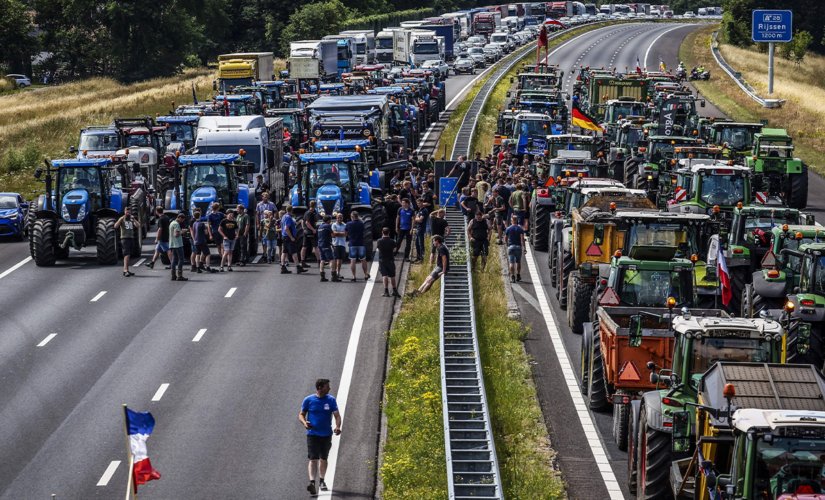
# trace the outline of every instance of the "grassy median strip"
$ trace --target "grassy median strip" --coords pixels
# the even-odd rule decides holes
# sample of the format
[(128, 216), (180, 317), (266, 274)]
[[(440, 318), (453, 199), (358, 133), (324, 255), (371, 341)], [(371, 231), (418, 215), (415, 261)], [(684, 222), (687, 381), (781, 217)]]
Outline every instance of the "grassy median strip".
[[(387, 435), (379, 471), (383, 484), (383, 499), (388, 500), (410, 499), (414, 500), (447, 499), (447, 482), (441, 389), (439, 324), (440, 320), (440, 279), (426, 294), (415, 299), (404, 299), (403, 306), (389, 335), (390, 368), (385, 383), (386, 396), (384, 409), (387, 419)], [(406, 291), (419, 287), (430, 271), (429, 265), (413, 265), (407, 278)], [(431, 248), (427, 241), (425, 248)]]
[[(699, 92), (733, 120), (740, 122), (757, 122), (766, 117), (769, 121), (769, 128), (784, 128), (794, 139), (795, 155), (803, 159), (812, 169), (821, 174), (825, 174), (825, 129), (821, 125), (825, 116), (825, 108), (821, 105), (825, 100), (825, 90), (817, 76), (825, 71), (825, 58), (809, 53), (803, 65), (805, 69), (795, 69), (792, 64), (781, 61), (776, 64), (775, 94), (770, 97), (788, 99), (780, 108), (764, 108), (746, 95), (715, 61), (709, 46), (712, 32), (720, 26), (711, 25), (693, 31), (687, 35), (680, 48), (679, 55), (687, 68), (697, 67), (703, 64), (711, 71), (711, 79), (706, 82), (692, 82)], [(756, 88), (762, 98), (767, 96), (767, 56), (754, 51), (721, 45), (721, 51), (730, 65), (737, 71), (741, 71), (750, 84)]]

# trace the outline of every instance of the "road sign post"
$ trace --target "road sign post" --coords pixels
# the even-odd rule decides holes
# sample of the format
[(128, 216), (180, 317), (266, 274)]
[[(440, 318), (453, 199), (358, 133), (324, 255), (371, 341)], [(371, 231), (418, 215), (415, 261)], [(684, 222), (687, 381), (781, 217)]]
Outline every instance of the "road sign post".
[(768, 94), (773, 94), (773, 84), (774, 62), (775, 43), (787, 43), (792, 41), (793, 34), (792, 27), (792, 10), (752, 10), (752, 42), (769, 43), (769, 77)]

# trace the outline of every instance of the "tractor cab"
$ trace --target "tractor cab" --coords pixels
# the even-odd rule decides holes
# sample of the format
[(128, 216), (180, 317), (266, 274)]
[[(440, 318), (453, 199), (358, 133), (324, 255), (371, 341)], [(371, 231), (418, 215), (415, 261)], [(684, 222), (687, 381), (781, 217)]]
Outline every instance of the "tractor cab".
[(693, 307), (696, 302), (694, 287), (693, 264), (687, 259), (657, 260), (648, 260), (644, 257), (634, 257), (621, 256), (612, 258), (609, 275), (606, 285), (608, 291), (612, 289), (613, 293), (606, 292), (601, 295), (603, 301), (612, 300), (601, 305), (628, 307), (667, 307), (669, 298), (674, 298), (677, 307)]
[(284, 137), (284, 141), (285, 149), (295, 152), (299, 150), (303, 144), (309, 140), (307, 125), (306, 113), (302, 110), (283, 108), (278, 109), (272, 108), (267, 108), (265, 117), (275, 117), (283, 119)]
[[(170, 210), (187, 210), (191, 217), (195, 209), (200, 209), (202, 220), (210, 211), (213, 203), (218, 202), (224, 210), (233, 210), (238, 204), (242, 204), (249, 210), (251, 200), (248, 186), (244, 181), (247, 174), (256, 172), (253, 162), (243, 162), (240, 154), (197, 154), (179, 156), (179, 192), (166, 191), (166, 208)], [(178, 194), (186, 203), (179, 203)]]
[(276, 80), (274, 81), (255, 81), (252, 88), (246, 88), (244, 93), (251, 93), (255, 95), (261, 100), (262, 104), (265, 109), (279, 108), (283, 106), (283, 97), (285, 93), (290, 92), (291, 85), (282, 80)]
[(800, 159), (794, 157), (794, 148), (792, 139), (784, 129), (763, 129), (760, 133), (754, 134), (751, 156), (746, 157), (746, 164), (754, 171), (753, 187), (756, 193), (762, 192), (771, 198), (779, 198), (784, 205), (794, 208), (806, 208), (808, 196), (808, 168)]
[(261, 100), (253, 94), (238, 94), (220, 95), (220, 94), (213, 97), (213, 104), (218, 107), (222, 115), (227, 116), (244, 116), (261, 115), (263, 112)]
[(77, 149), (73, 145), (70, 149), (71, 153), (76, 153), (76, 159), (84, 159), (87, 155), (98, 156), (115, 154), (120, 148), (120, 141), (117, 130), (112, 126), (91, 126), (81, 130), (79, 142)]
[(518, 82), (517, 85), (517, 90), (524, 90), (537, 89), (541, 87), (557, 87), (562, 79), (555, 72), (547, 73), (524, 72), (517, 75)]
[(189, 115), (185, 116), (160, 116), (156, 117), (157, 123), (166, 127), (166, 136), (169, 143), (182, 143), (184, 150), (188, 152), (194, 148), (197, 135), (199, 116), (194, 116)]
[(604, 106), (604, 114), (603, 121), (610, 124), (618, 122), (623, 119), (643, 118), (646, 116), (648, 107), (646, 103), (636, 101), (632, 96), (626, 96), (613, 99), (607, 101)]
[(321, 84), (318, 90), (319, 94), (334, 96), (352, 95), (351, 89), (344, 83), (328, 83), (324, 84)]
[(763, 127), (762, 123), (743, 123), (728, 121), (714, 121), (711, 126), (712, 132), (711, 142), (716, 145), (725, 148), (725, 155), (729, 158), (743, 157), (748, 155), (751, 150), (754, 143), (755, 135), (762, 131)]
[(557, 184), (560, 180), (570, 178), (589, 178), (598, 177), (598, 171), (599, 161), (591, 159), (590, 151), (572, 150), (564, 150), (558, 152), (557, 156), (540, 163), (536, 166), (537, 171), (535, 173), (541, 178), (555, 179)]
[(493, 153), (498, 154), (501, 150), (503, 145), (507, 140), (509, 138), (513, 136), (514, 130), (514, 125), (515, 117), (518, 112), (514, 109), (505, 109), (499, 108), (497, 123), (493, 147)]
[(360, 157), (356, 163), (356, 169), (359, 174), (359, 178), (364, 179), (368, 178), (368, 172), (378, 167), (379, 163), (379, 159), (377, 153), (374, 149), (370, 151), (371, 142), (367, 139), (348, 139), (344, 140), (312, 140), (312, 152), (319, 153), (357, 153)]
[(707, 214), (721, 213), (725, 218), (730, 218), (735, 208), (740, 205), (750, 205), (752, 201), (750, 186), (751, 173), (749, 168), (718, 161), (714, 163), (692, 163), (689, 167), (680, 169), (676, 173), (676, 183), (672, 199), (668, 201), (668, 210), (672, 212)]
[(300, 154), (299, 158), (301, 163), (300, 174), (300, 184), (293, 186), (290, 197), (293, 206), (308, 206), (308, 200), (316, 200), (318, 212), (322, 216), (344, 211), (345, 206), (356, 204), (371, 205), (369, 184), (359, 181), (361, 156), (361, 152), (326, 152)]
[(547, 148), (547, 136), (564, 133), (560, 124), (554, 124), (551, 116), (544, 114), (525, 112), (520, 112), (515, 116), (514, 127), (514, 132), (515, 140), (508, 143), (508, 150), (515, 155), (522, 155), (526, 154), (535, 155), (544, 155)]
[[(205, 103), (185, 105), (178, 105), (170, 115), (181, 116), (218, 116), (220, 113), (215, 104), (209, 103)], [(174, 108), (174, 101), (173, 103), (172, 102)]]

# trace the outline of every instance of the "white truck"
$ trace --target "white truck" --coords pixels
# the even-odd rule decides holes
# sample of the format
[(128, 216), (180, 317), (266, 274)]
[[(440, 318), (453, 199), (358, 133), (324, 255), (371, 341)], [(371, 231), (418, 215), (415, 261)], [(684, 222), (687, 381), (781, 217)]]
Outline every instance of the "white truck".
[(339, 33), (339, 34), (353, 37), (355, 41), (357, 64), (360, 65), (372, 64), (376, 59), (376, 38), (373, 30), (350, 30)]
[(289, 78), (304, 79), (332, 80), (337, 78), (338, 59), (337, 40), (309, 40), (290, 42), (290, 54), (288, 64)]
[[(253, 180), (258, 173), (266, 175), (267, 168), (275, 167), (275, 155), (271, 152), (273, 143), (278, 141), (278, 137), (272, 137), (270, 142), (270, 129), (274, 124), (267, 124), (266, 118), (262, 116), (204, 116), (199, 119), (196, 146), (197, 154), (238, 154), (241, 149), (245, 151), (245, 160), (253, 162), (256, 167), (256, 173), (251, 176)], [(281, 125), (279, 134), (283, 134)]]
[(453, 18), (460, 28), (460, 38), (465, 39), (470, 36), (470, 18), (468, 13), (464, 12), (457, 12), (453, 13), (442, 14), (441, 17), (449, 18)]
[(445, 54), (444, 37), (438, 36), (432, 31), (424, 30), (413, 30), (411, 38), (410, 54), (413, 64), (418, 65), (430, 60), (445, 60)]
[(410, 47), (411, 47), (412, 36), (413, 30), (402, 28), (397, 30), (393, 31), (393, 62), (400, 65), (406, 65), (410, 63), (411, 59)]
[(380, 64), (392, 64), (394, 52), (394, 31), (403, 29), (399, 27), (389, 27), (391, 28), (386, 28), (377, 34), (375, 38), (376, 52), (376, 61)]

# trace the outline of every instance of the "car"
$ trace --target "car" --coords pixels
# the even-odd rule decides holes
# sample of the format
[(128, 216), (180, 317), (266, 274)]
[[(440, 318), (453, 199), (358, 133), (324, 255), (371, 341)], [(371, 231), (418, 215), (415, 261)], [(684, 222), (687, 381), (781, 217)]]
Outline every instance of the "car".
[(25, 199), (18, 193), (12, 193), (0, 192), (0, 236), (13, 236), (22, 241), (28, 234), (28, 212), (29, 206)]
[(484, 54), (482, 53), (473, 53), (475, 54), (470, 54), (470, 58), (474, 60), (476, 67), (482, 68), (486, 68), (486, 59)]
[(468, 57), (458, 57), (454, 62), (453, 67), (453, 71), (455, 75), (468, 73), (469, 74), (475, 74), (475, 62), (472, 58)]
[(427, 69), (433, 71), (433, 72), (438, 71), (441, 76), (445, 78), (448, 76), (449, 71), (449, 67), (444, 61), (440, 60), (429, 60), (424, 62), (421, 66), (422, 69)]
[(495, 63), (498, 59), (498, 54), (495, 49), (491, 48), (484, 48), (483, 51), (486, 62), (491, 63)]
[(9, 74), (5, 76), (8, 79), (14, 80), (16, 84), (19, 88), (24, 88), (32, 85), (31, 79), (21, 74)]

